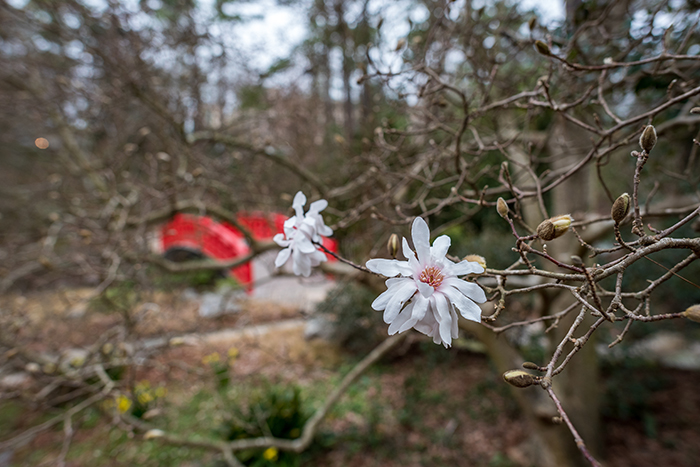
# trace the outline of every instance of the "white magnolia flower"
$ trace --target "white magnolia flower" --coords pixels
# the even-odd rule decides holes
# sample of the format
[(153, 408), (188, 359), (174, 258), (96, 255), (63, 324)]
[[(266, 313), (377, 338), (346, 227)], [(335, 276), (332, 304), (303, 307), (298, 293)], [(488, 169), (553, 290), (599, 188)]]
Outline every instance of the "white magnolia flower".
[(275, 261), (275, 267), (281, 267), (291, 256), (293, 263), (293, 273), (307, 277), (311, 274), (311, 268), (317, 266), (322, 262), (326, 261), (326, 256), (311, 242), (322, 243), (322, 236), (332, 236), (332, 229), (325, 225), (320, 212), (328, 206), (327, 201), (322, 199), (314, 202), (309, 206), (309, 210), (305, 215), (303, 207), (307, 201), (305, 195), (300, 191), (294, 196), (293, 205), (296, 214), (284, 222), (284, 233), (277, 233), (273, 239), (276, 243), (284, 248), (279, 253)]
[(418, 217), (414, 221), (412, 227), (412, 237), (417, 256), (410, 248), (406, 239), (402, 241), (404, 255), (409, 261), (381, 259), (371, 259), (366, 264), (367, 268), (374, 272), (390, 277), (386, 282), (388, 289), (373, 301), (372, 308), (378, 311), (384, 310), (383, 319), (389, 325), (389, 336), (413, 328), (433, 338), (434, 342), (449, 347), (453, 338), (458, 337), (458, 317), (456, 313), (457, 308), (465, 319), (481, 322), (481, 310), (476, 303), (483, 303), (487, 300), (484, 291), (475, 283), (459, 279), (458, 276), (474, 273), (482, 273), (485, 269), (476, 262), (462, 261), (456, 264), (445, 257), (452, 240), (444, 235), (437, 238), (431, 247), (429, 242), (430, 234), (428, 226), (422, 218)]

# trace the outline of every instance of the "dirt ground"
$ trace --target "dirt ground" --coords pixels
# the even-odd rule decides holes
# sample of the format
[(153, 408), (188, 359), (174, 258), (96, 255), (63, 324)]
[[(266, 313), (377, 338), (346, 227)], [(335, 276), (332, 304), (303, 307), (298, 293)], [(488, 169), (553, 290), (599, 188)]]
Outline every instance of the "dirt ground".
[[(417, 336), (359, 380), (359, 395), (348, 394), (323, 424), (322, 437), (333, 441), (314, 448), (302, 465), (335, 466), (467, 466), (514, 467), (529, 430), (501, 379), (484, 356), (457, 349), (444, 350), (421, 339)], [(339, 370), (346, 373), (353, 358), (323, 340), (305, 341), (301, 325), (253, 336), (242, 336), (227, 342), (207, 342), (170, 348), (157, 357), (154, 365), (141, 367), (133, 377), (138, 381), (149, 380), (152, 386), (167, 385), (171, 404), (182, 403), (211, 381), (204, 376), (202, 358), (215, 352), (223, 356), (235, 347), (236, 359), (230, 370), (233, 381), (254, 381), (262, 377), (280, 383), (310, 388), (338, 380)], [(615, 410), (604, 410), (605, 467), (649, 466), (694, 467), (700, 465), (700, 372), (643, 368), (633, 373), (640, 384), (652, 377), (664, 382), (651, 388), (635, 388), (636, 405), (623, 414)], [(55, 293), (5, 297), (5, 306), (22, 309), (26, 323), (19, 337), (35, 351), (42, 352), (89, 345), (95, 338), (121, 321), (119, 314), (93, 310), (79, 316), (66, 315), (85, 292), (73, 291), (58, 298)], [(164, 334), (171, 336), (196, 332), (201, 333), (302, 318), (299, 310), (250, 301), (241, 313), (206, 320), (199, 317), (195, 303), (184, 302), (172, 294), (157, 293), (150, 297), (134, 329), (142, 339)], [(0, 466), (26, 466), (36, 462), (51, 466), (62, 446), (63, 432), (59, 428), (44, 432), (14, 454), (12, 463), (4, 464), (0, 455)], [(0, 442), (44, 419), (36, 406), (26, 405), (12, 428), (2, 427)], [(83, 443), (96, 443), (90, 432), (77, 431), (71, 449)], [(64, 464), (73, 467), (96, 465), (83, 455)], [(39, 462), (30, 456), (31, 451), (45, 450), (46, 454)], [(96, 425), (106, 430), (111, 423), (106, 415)], [(627, 388), (616, 388), (623, 399)], [(175, 465), (215, 465), (207, 462), (199, 464), (184, 463)], [(130, 465), (116, 462), (98, 465)]]

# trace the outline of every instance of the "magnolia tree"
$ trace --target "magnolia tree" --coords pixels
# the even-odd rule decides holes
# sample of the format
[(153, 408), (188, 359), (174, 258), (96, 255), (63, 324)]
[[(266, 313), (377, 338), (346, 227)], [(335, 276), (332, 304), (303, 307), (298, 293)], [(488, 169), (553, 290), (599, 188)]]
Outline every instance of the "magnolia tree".
[[(103, 399), (122, 400), (137, 389), (111, 375), (114, 367), (136, 368), (175, 343), (165, 338), (155, 347), (136, 340), (144, 311), (131, 292), (152, 288), (148, 265), (170, 272), (217, 270), (242, 264), (280, 246), (275, 265), (291, 262), (294, 275), (309, 276), (315, 269), (374, 285), (377, 275), (387, 279), (371, 306), (383, 315), (389, 337), (359, 362), (326, 398), (295, 439), (264, 437), (228, 441), (189, 439), (116, 410), (119, 426), (145, 433), (146, 438), (219, 452), (230, 466), (239, 464), (236, 453), (254, 448), (301, 452), (310, 446), (323, 418), (357, 377), (415, 330), (447, 348), (464, 332), (481, 340), (532, 427), (533, 465), (576, 465), (579, 459), (598, 466), (600, 434), (597, 418), (599, 386), (595, 340), (620, 345), (635, 325), (675, 319), (698, 320), (697, 285), (684, 269), (696, 267), (700, 253), (698, 185), (699, 64), (698, 14), (692, 3), (569, 2), (566, 22), (540, 25), (536, 15), (500, 2), (406, 2), (408, 32), (396, 39), (394, 2), (315, 2), (312, 13), (314, 36), (288, 61), (307, 60), (310, 67), (285, 89), (264, 81), (283, 67), (251, 71), (222, 32), (240, 20), (224, 14), (219, 3), (207, 18), (218, 27), (207, 29), (200, 18), (208, 12), (190, 3), (92, 6), (82, 2), (30, 2), (23, 8), (0, 5), (2, 38), (2, 125), (18, 136), (0, 149), (9, 169), (0, 173), (7, 191), (0, 203), (5, 241), (1, 288), (56, 285), (68, 280), (93, 286), (89, 299), (106, 297), (124, 318), (114, 328), (93, 340), (78, 367), (63, 367), (31, 350), (32, 339), (24, 334), (23, 307), (4, 303), (0, 333), (4, 367), (28, 368), (40, 384), (31, 400), (79, 401), (65, 413), (0, 443), (0, 448), (19, 445), (42, 430), (62, 422), (70, 446), (72, 416)], [(148, 240), (151, 230), (179, 212), (193, 212), (231, 223), (246, 236), (251, 253), (225, 262), (208, 259), (177, 264), (152, 252)], [(291, 201), (294, 212), (271, 242), (261, 241), (237, 221), (237, 211), (286, 209)], [(513, 335), (542, 325), (548, 338), (541, 361), (526, 362)], [(343, 110), (332, 98), (333, 56), (342, 56)], [(322, 236), (339, 238), (341, 255), (322, 247)], [(131, 284), (129, 293), (105, 294), (119, 284)], [(670, 283), (682, 290), (670, 302), (665, 288)], [(339, 262), (326, 263), (326, 254), (336, 255)], [(73, 391), (53, 397), (67, 384)], [(33, 127), (47, 137), (36, 141)]]

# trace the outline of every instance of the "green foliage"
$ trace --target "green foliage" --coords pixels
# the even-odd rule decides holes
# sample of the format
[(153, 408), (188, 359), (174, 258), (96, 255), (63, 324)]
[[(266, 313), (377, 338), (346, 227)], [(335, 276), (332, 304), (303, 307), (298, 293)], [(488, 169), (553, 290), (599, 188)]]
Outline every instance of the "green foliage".
[(237, 97), (239, 101), (239, 107), (242, 109), (256, 109), (263, 110), (269, 107), (266, 97), (266, 90), (262, 84), (252, 84), (246, 85), (240, 87), (237, 92)]
[(235, 360), (238, 354), (237, 349), (233, 348), (229, 350), (227, 359), (222, 360), (219, 354), (216, 352), (203, 357), (202, 362), (210, 367), (210, 368), (213, 373), (216, 386), (219, 391), (223, 391), (229, 387), (231, 380), (229, 369)]
[(0, 438), (5, 438), (11, 433), (15, 426), (22, 418), (24, 410), (20, 403), (10, 400), (0, 403)]
[(334, 322), (331, 340), (351, 353), (362, 354), (366, 353), (376, 346), (385, 336), (385, 326), (382, 320), (382, 314), (373, 310), (370, 306), (377, 294), (365, 286), (352, 282), (345, 282), (337, 285), (318, 306), (315, 310)]
[[(222, 423), (217, 431), (225, 440), (235, 440), (268, 436), (286, 439), (293, 439), (298, 438), (308, 417), (301, 400), (299, 387), (293, 386), (273, 385), (265, 381), (252, 395), (245, 407), (235, 406), (231, 408), (232, 417)], [(248, 450), (237, 453), (237, 458), (247, 466), (260, 467), (272, 465), (290, 467), (299, 465), (299, 457), (296, 453), (282, 452), (268, 449), (264, 451), (256, 450)]]
[(131, 310), (137, 305), (140, 295), (140, 287), (136, 282), (130, 280), (116, 281), (106, 288), (104, 292), (89, 303), (89, 310), (94, 311), (108, 313), (115, 311), (120, 311), (122, 312)]
[(142, 418), (144, 414), (157, 405), (160, 399), (164, 398), (167, 392), (164, 387), (151, 387), (150, 382), (146, 380), (138, 382), (134, 387), (133, 392), (133, 402), (131, 408), (131, 415), (138, 418)]
[(262, 79), (267, 78), (279, 72), (289, 69), (292, 65), (292, 61), (287, 58), (281, 58), (274, 62), (268, 69), (265, 73), (261, 74), (260, 78)]

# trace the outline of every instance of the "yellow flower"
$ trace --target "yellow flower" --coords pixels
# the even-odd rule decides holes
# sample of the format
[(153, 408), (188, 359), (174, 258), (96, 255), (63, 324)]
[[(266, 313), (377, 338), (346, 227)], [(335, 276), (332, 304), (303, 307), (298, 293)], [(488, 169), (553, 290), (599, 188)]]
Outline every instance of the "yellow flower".
[(238, 357), (239, 353), (239, 351), (237, 348), (233, 347), (228, 349), (228, 356), (230, 359), (234, 359)]
[(156, 397), (159, 398), (163, 398), (166, 396), (167, 392), (167, 388), (166, 388), (162, 386), (157, 387), (154, 392)]
[(154, 400), (151, 394), (147, 392), (142, 392), (144, 393), (141, 393), (137, 396), (138, 400), (141, 405), (145, 405)]
[(207, 355), (202, 358), (202, 363), (206, 365), (209, 365), (213, 363), (219, 362), (220, 358), (218, 352), (214, 352), (214, 353)]
[(121, 395), (117, 397), (117, 408), (120, 413), (126, 413), (130, 408), (132, 403), (130, 399), (126, 396), (125, 395)]
[(147, 380), (143, 380), (136, 384), (136, 390), (148, 390), (150, 387), (150, 382)]
[(268, 447), (263, 453), (264, 460), (265, 459), (269, 461), (273, 461), (277, 460), (278, 454), (278, 449), (275, 447)]

